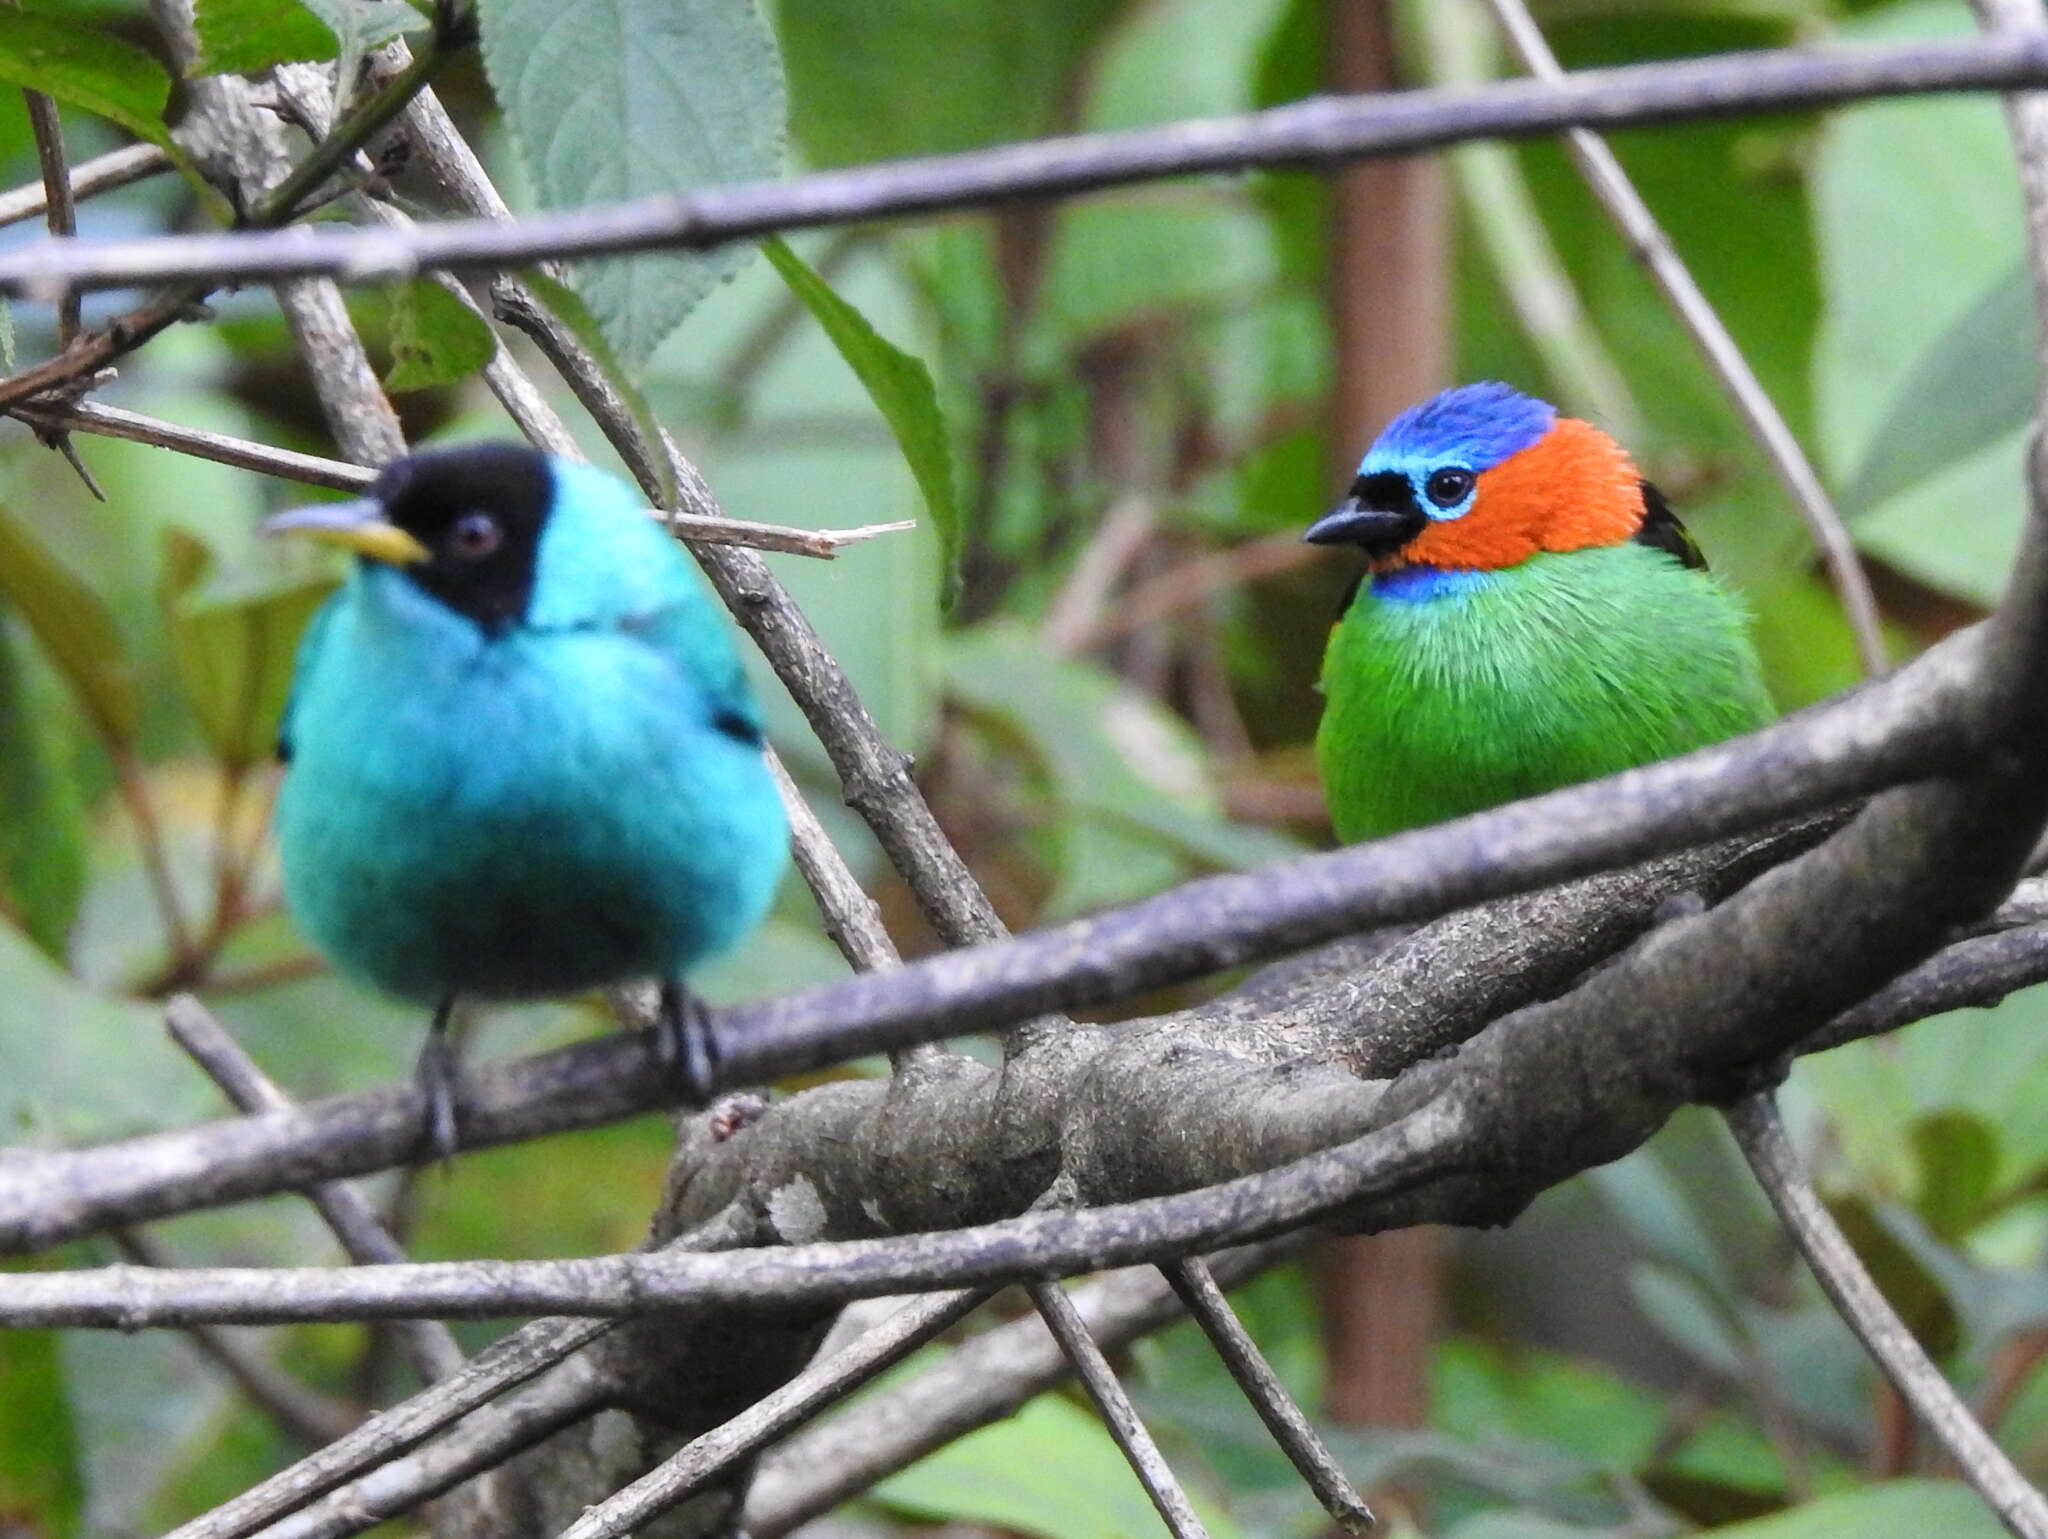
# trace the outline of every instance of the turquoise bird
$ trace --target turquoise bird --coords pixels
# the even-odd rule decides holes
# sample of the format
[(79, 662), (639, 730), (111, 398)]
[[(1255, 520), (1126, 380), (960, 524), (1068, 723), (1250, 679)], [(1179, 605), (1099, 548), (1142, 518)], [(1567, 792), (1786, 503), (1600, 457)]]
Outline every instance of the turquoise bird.
[(788, 825), (765, 760), (762, 726), (725, 623), (686, 557), (627, 486), (598, 469), (517, 447), (494, 445), (415, 455), (386, 467), (364, 500), (311, 506), (272, 517), (264, 527), (342, 544), (361, 558), (306, 631), (278, 744), (286, 767), (276, 818), (288, 906), (303, 931), (345, 974), (434, 1011), (418, 1074), (429, 1103), (428, 1140), (444, 1156), (455, 1146), (454, 1067), (446, 1033), (454, 1001), (551, 997), (649, 977), (662, 983), (663, 1050), (696, 1100), (709, 1093), (716, 1048), (683, 979), (696, 963), (741, 939), (763, 917), (787, 861)]
[(1348, 600), (1328, 643), (1321, 682), (1327, 700), (1316, 749), (1334, 828), (1346, 843), (1451, 818), (1696, 748), (1758, 727), (1773, 716), (1742, 606), (1707, 570), (1697, 547), (1663, 499), (1609, 435), (1497, 382), (1452, 388), (1396, 417), (1366, 454), (1344, 503), (1305, 532), (1307, 542), (1360, 547), (1369, 568)]

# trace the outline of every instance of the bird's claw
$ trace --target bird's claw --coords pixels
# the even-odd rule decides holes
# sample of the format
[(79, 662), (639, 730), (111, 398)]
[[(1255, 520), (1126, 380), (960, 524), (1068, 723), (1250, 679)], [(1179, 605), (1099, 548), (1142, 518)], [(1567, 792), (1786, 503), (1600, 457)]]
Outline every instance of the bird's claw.
[(663, 1065), (676, 1073), (688, 1104), (699, 1107), (709, 1104), (715, 1092), (721, 1055), (710, 1013), (700, 999), (679, 983), (663, 984), (656, 1027), (658, 1056)]

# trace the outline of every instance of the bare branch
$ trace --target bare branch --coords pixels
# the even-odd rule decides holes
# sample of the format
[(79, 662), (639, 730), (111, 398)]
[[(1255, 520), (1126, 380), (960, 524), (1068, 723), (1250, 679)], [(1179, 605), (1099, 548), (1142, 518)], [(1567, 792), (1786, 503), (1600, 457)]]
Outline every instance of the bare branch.
[(1363, 1534), (1373, 1529), (1376, 1519), (1315, 1429), (1300, 1410), (1230, 1306), (1204, 1261), (1189, 1257), (1160, 1268), (1175, 1294), (1198, 1324), (1244, 1394), (1330, 1517), (1346, 1533)]
[[(23, 95), (36, 147), (44, 189), (48, 228), (52, 236), (66, 240), (76, 235), (75, 206), (57, 106), (52, 98), (40, 91), (25, 89)], [(60, 346), (68, 346), (78, 332), (80, 320), (80, 295), (74, 290), (65, 292), (57, 303), (57, 335)]]
[[(1565, 133), (1565, 143), (1596, 199), (1601, 203), (1695, 341), (1751, 435), (1772, 466), (1818, 546), (1855, 638), (1865, 674), (1874, 676), (1887, 671), (1889, 663), (1874, 595), (1851, 537), (1809, 458), (1681, 257), (1606, 141), (1588, 128), (1576, 128)], [(1488, 0), (1525, 69), (1538, 80), (1560, 84), (1568, 79), (1523, 0)]]
[(991, 1296), (990, 1290), (976, 1288), (915, 1299), (837, 1353), (818, 1360), (715, 1429), (697, 1438), (661, 1465), (585, 1513), (560, 1539), (622, 1539), (710, 1484), (713, 1479), (807, 1421), (965, 1317)]
[(1207, 1539), (1207, 1532), (1164, 1457), (1066, 1291), (1058, 1283), (1034, 1283), (1028, 1289), (1034, 1305), (1100, 1413), (1105, 1425), (1174, 1539)]
[[(758, 1470), (746, 1509), (744, 1530), (757, 1539), (774, 1539), (961, 1436), (1017, 1411), (1029, 1398), (1067, 1378), (1071, 1366), (1038, 1317), (1030, 1316), (975, 1337), (919, 1376), (805, 1432), (774, 1450)], [(1105, 1351), (1115, 1351), (1177, 1319), (1180, 1302), (1154, 1272), (1116, 1272), (1076, 1290), (1073, 1297), (1088, 1330)], [(1225, 1253), (1210, 1262), (1223, 1285), (1234, 1286), (1302, 1249), (1311, 1235), (1299, 1233), (1274, 1241)]]
[(318, 274), (353, 283), (381, 282), (433, 269), (504, 268), (546, 257), (582, 257), (654, 249), (700, 249), (774, 233), (1072, 194), (1181, 176), (1272, 166), (1314, 166), (1427, 149), (1478, 137), (1530, 137), (1573, 126), (1613, 128), (1799, 107), (1824, 107), (1879, 96), (2048, 84), (2048, 46), (2031, 36), (1879, 47), (1771, 50), (1574, 74), (1564, 85), (1513, 81), (1481, 92), (1411, 91), (1388, 97), (1316, 99), (1245, 116), (1112, 134), (1077, 136), (764, 183), (751, 183), (504, 224), (476, 219), (396, 231), (313, 231), (165, 237), (137, 242), (73, 243), (78, 249), (32, 248), (0, 259), (0, 293), (35, 295), (60, 287), (103, 288), (170, 279), (224, 280)]
[(1768, 1093), (1751, 1097), (1729, 1111), (1726, 1119), (1760, 1185), (1835, 1307), (1900, 1394), (1954, 1459), (1961, 1471), (2018, 1539), (2048, 1539), (2048, 1501), (2029, 1483), (1971, 1413), (1886, 1300), (1808, 1182)]
[[(286, 1109), (295, 1104), (240, 1047), (220, 1023), (191, 995), (178, 995), (166, 1006), (166, 1025), (171, 1038), (197, 1062), (240, 1110), (250, 1113)], [(361, 1264), (387, 1264), (405, 1261), (405, 1253), (377, 1216), (370, 1202), (351, 1185), (321, 1182), (305, 1193), (351, 1260)], [(465, 1359), (450, 1330), (438, 1320), (417, 1319), (393, 1322), (400, 1343), (422, 1381), (429, 1384), (450, 1377), (460, 1369)]]
[[(134, 144), (109, 152), (72, 167), (68, 183), (74, 203), (140, 181), (172, 169), (169, 156), (154, 144)], [(40, 182), (0, 193), (0, 228), (42, 215), (49, 206), (48, 188)]]
[(1462, 1152), (1475, 1141), (1469, 1115), (1454, 1102), (1433, 1102), (1365, 1135), (1285, 1166), (1193, 1192), (1094, 1209), (1041, 1212), (961, 1230), (881, 1240), (830, 1242), (704, 1254), (675, 1249), (564, 1261), (423, 1263), (353, 1268), (188, 1268), (170, 1276), (120, 1265), (67, 1273), (0, 1274), (0, 1320), (17, 1327), (91, 1326), (124, 1329), (214, 1321), (274, 1323), (429, 1314), (469, 1318), (540, 1313), (606, 1317), (722, 1305), (798, 1305), (1075, 1273), (1137, 1262), (1151, 1262), (1270, 1235), (1351, 1204), (1458, 1171)]

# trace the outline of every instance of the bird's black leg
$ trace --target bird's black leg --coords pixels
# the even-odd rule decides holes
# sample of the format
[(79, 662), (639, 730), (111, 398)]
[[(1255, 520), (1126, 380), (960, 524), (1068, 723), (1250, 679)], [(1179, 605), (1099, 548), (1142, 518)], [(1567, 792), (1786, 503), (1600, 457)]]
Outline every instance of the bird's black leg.
[(710, 1103), (715, 1089), (720, 1052), (710, 1017), (705, 1005), (679, 980), (669, 980), (661, 984), (657, 1024), (657, 1048), (663, 1063), (677, 1072), (689, 1104), (700, 1106)]
[(457, 1147), (456, 1083), (457, 1063), (450, 1035), (450, 1022), (455, 1001), (452, 995), (443, 998), (436, 1008), (416, 1068), (416, 1084), (427, 1101), (422, 1134), (433, 1157), (444, 1162), (453, 1157)]

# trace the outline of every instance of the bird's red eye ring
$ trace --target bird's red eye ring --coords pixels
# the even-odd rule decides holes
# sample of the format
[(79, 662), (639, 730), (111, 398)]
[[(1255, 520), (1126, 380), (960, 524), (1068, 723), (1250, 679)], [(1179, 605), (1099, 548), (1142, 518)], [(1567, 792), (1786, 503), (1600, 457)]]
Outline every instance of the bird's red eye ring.
[(502, 541), (502, 532), (498, 523), (491, 515), (481, 512), (470, 512), (458, 519), (451, 528), (449, 544), (454, 554), (471, 561), (481, 560), (496, 551)]

